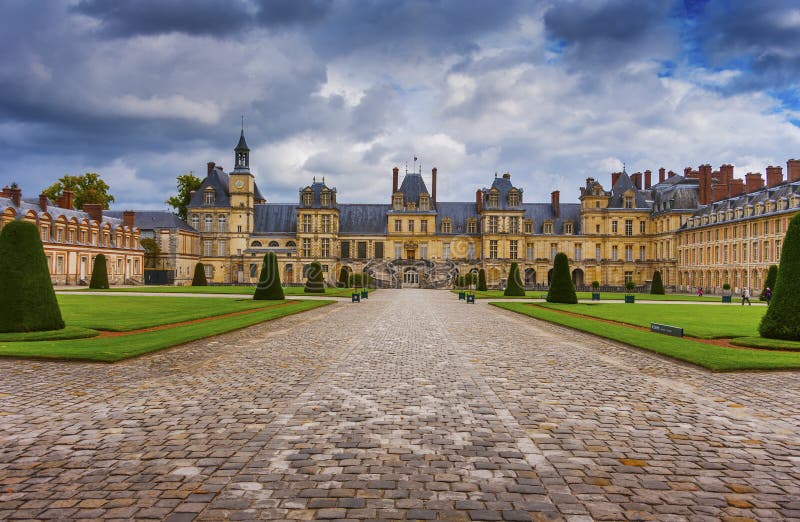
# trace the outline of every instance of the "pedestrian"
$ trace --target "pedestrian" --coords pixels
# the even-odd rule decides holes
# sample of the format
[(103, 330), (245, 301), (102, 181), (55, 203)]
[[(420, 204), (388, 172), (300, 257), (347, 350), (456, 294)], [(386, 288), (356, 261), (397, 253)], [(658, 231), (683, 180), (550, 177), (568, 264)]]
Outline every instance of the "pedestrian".
[(768, 306), (769, 306), (772, 294), (771, 288), (767, 287), (764, 292), (764, 298)]
[(742, 307), (744, 304), (746, 300), (748, 304), (750, 306), (751, 306), (750, 297), (750, 293), (749, 288), (744, 288), (742, 294)]
[(702, 297), (703, 295), (703, 291), (702, 287), (699, 287), (697, 293), (698, 297)]

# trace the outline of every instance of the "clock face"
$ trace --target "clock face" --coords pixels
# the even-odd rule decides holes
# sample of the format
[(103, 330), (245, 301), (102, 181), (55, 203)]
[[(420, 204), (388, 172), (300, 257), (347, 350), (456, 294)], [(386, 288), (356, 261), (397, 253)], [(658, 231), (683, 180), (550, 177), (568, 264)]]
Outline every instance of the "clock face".
[(241, 180), (237, 180), (235, 183), (235, 187), (240, 189), (244, 186), (244, 182)]

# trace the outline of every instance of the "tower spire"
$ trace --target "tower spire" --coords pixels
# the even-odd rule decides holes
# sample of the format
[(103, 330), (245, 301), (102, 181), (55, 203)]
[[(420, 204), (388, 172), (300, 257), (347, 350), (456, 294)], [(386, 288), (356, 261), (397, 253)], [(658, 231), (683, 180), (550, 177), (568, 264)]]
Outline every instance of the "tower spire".
[(249, 152), (250, 150), (245, 139), (243, 127), (244, 116), (242, 114), (242, 127), (239, 141), (234, 150), (235, 152), (235, 171), (244, 172), (249, 172)]

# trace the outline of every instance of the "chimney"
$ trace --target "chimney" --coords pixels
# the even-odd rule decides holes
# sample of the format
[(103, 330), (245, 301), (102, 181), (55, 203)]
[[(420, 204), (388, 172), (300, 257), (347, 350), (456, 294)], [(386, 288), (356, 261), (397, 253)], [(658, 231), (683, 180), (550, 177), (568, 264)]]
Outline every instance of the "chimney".
[(556, 218), (560, 218), (560, 191), (556, 190), (556, 191), (551, 192), (551, 205), (553, 213)]
[(730, 197), (737, 196), (745, 193), (745, 187), (743, 179), (732, 179), (730, 186)]
[(787, 161), (787, 177), (790, 182), (800, 181), (800, 160), (795, 159), (791, 159)]
[(697, 177), (690, 167), (686, 167), (684, 170), (684, 177), (687, 178), (693, 178)]
[(719, 173), (720, 171), (721, 182), (727, 184), (732, 184), (734, 173), (734, 166), (729, 164), (725, 164), (720, 166)]
[(99, 223), (102, 222), (103, 212), (103, 205), (96, 203), (84, 203), (83, 207), (83, 211), (88, 214), (91, 219)]
[(671, 178), (675, 176), (676, 174), (675, 172), (670, 170), (667, 175), (668, 175), (668, 178)]
[(19, 208), (21, 204), (21, 197), (22, 193), (20, 188), (16, 186), (12, 186), (9, 190), (11, 200), (15, 206)]
[(613, 188), (622, 173), (620, 172), (612, 172), (611, 177), (611, 187)]
[(434, 209), (436, 207), (437, 185), (437, 178), (438, 170), (435, 166), (431, 171), (432, 177), (432, 193), (431, 197)]
[(651, 188), (652, 178), (652, 172), (649, 170), (645, 170), (644, 175), (644, 189), (647, 189), (646, 190)]
[(659, 168), (659, 183), (663, 183), (664, 182), (666, 178), (665, 173), (665, 168), (661, 167), (663, 168)]
[(781, 166), (769, 166), (766, 168), (767, 186), (770, 187), (775, 187), (783, 182), (783, 174)]
[(698, 167), (698, 172), (700, 183), (699, 193), (700, 199), (700, 203), (704, 205), (711, 203), (712, 201), (711, 187), (712, 183), (712, 168), (710, 164), (705, 164)]
[(746, 189), (748, 193), (756, 191), (764, 187), (764, 181), (762, 177), (761, 173), (747, 173), (745, 177), (745, 181)]
[(393, 177), (392, 194), (396, 193), (398, 190), (398, 185), (399, 169), (398, 167), (394, 167), (392, 171), (393, 173)]
[(5, 186), (4, 186), (0, 192), (0, 194), (2, 197), (9, 198), (11, 197), (10, 187), (7, 185)]
[(208, 162), (207, 165), (207, 176), (210, 176), (213, 171), (215, 167), (215, 162)]
[(74, 193), (69, 190), (64, 190), (58, 201), (58, 206), (61, 208), (72, 210), (73, 208)]
[(477, 191), (476, 189), (476, 209), (477, 213), (483, 212), (482, 211), (482, 192), (479, 188)]
[(123, 224), (127, 227), (131, 229), (135, 228), (135, 211), (128, 210), (123, 212)]
[(640, 172), (636, 172), (630, 176), (630, 178), (633, 184), (637, 189), (641, 190), (642, 188), (642, 173)]
[(191, 201), (193, 199), (196, 192), (195, 190), (191, 190), (189, 194), (190, 196), (189, 201)]
[(730, 195), (730, 185), (726, 183), (722, 184), (716, 184), (712, 186), (712, 201), (715, 202), (728, 198)]
[(39, 197), (39, 205), (42, 211), (46, 213), (48, 206), (48, 199), (46, 195), (44, 194), (40, 194)]

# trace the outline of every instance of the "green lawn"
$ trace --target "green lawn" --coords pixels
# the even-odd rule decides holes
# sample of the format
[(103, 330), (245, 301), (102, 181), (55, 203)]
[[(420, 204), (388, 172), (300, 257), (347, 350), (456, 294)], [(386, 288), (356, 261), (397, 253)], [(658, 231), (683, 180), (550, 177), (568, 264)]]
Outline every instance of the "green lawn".
[(572, 312), (649, 328), (651, 322), (655, 322), (684, 328), (684, 335), (708, 339), (753, 336), (758, 336), (758, 326), (762, 317), (766, 312), (766, 307), (734, 306), (712, 306), (697, 304), (638, 304), (607, 303), (566, 305), (562, 304), (542, 303), (543, 307)]
[[(249, 313), (233, 316), (217, 318), (181, 326), (109, 337), (102, 336), (80, 339), (60, 340), (22, 341), (14, 342), (0, 341), (0, 356), (12, 356), (86, 360), (105, 362), (112, 362), (249, 326), (288, 315), (327, 305), (335, 302), (322, 300), (266, 301), (182, 298), (164, 297), (118, 297), (69, 295), (58, 298), (68, 298), (62, 303), (62, 311), (69, 328), (80, 328), (75, 321), (92, 324), (99, 330), (118, 330), (160, 325), (240, 311), (254, 310)], [(129, 319), (124, 318), (129, 305), (135, 315)], [(202, 308), (192, 313), (190, 304)]]
[[(253, 295), (255, 286), (142, 286), (137, 287), (112, 288), (105, 290), (95, 290), (86, 288), (72, 289), (63, 289), (58, 292), (85, 292), (89, 291), (96, 292), (133, 292), (156, 293), (219, 294)], [(349, 297), (354, 290), (351, 288), (334, 288), (326, 287), (324, 296), (329, 297)], [(313, 296), (322, 294), (305, 293), (303, 287), (283, 287), (284, 294), (288, 296), (301, 295)], [(374, 292), (374, 289), (369, 289), (369, 292)]]
[(682, 338), (678, 338), (630, 328), (623, 325), (616, 325), (568, 315), (536, 304), (507, 302), (489, 304), (505, 309), (607, 338), (704, 367), (713, 371), (794, 369), (800, 369), (800, 353), (788, 351), (773, 351), (753, 349), (738, 349), (722, 347)]
[[(721, 296), (707, 296), (699, 297), (695, 295), (679, 294), (668, 294), (662, 295), (635, 293), (636, 300), (671, 301), (719, 302), (721, 301)], [(527, 291), (525, 296), (504, 296), (502, 290), (490, 290), (486, 291), (474, 291), (476, 299), (534, 299), (545, 298), (547, 294), (547, 290), (535, 291)], [(626, 293), (622, 292), (601, 292), (600, 296), (601, 300), (616, 300), (623, 301)], [(587, 300), (591, 300), (591, 292), (576, 292), (578, 299)], [(458, 290), (453, 290), (452, 293), (458, 293)]]

